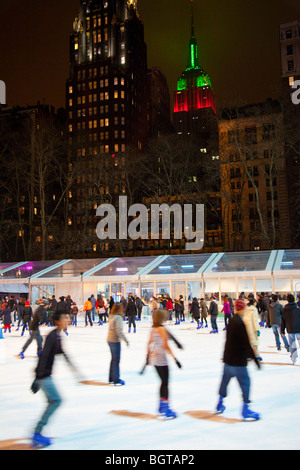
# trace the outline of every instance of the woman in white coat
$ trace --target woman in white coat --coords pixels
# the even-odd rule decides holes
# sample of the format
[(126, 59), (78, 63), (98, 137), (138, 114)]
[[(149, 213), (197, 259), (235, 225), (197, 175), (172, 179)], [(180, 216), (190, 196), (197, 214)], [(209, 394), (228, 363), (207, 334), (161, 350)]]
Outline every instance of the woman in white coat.
[(255, 298), (251, 298), (245, 310), (244, 316), (243, 320), (246, 327), (247, 333), (248, 333), (249, 341), (254, 351), (256, 357), (260, 360), (263, 360), (260, 356), (259, 350), (258, 345), (259, 347), (259, 337), (260, 333), (259, 328), (259, 317), (257, 307), (256, 308), (257, 302)]

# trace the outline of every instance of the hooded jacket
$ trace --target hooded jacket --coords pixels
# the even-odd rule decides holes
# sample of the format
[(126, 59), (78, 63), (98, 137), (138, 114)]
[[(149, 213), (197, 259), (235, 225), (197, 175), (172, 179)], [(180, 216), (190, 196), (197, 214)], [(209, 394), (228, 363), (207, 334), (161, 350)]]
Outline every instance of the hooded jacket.
[(281, 323), (281, 333), (285, 335), (285, 330), (287, 330), (287, 333), (300, 333), (300, 310), (297, 306), (295, 302), (290, 302), (284, 306), (282, 314)]
[(271, 302), (271, 303), (268, 309), (267, 316), (267, 323), (270, 328), (273, 325), (279, 325), (280, 327), (282, 315), (283, 309), (282, 305), (278, 302)]

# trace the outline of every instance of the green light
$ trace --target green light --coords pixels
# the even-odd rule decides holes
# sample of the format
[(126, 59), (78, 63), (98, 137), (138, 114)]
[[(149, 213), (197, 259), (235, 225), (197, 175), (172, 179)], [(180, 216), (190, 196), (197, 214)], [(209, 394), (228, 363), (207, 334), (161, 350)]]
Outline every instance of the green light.
[(181, 91), (186, 89), (187, 87), (187, 80), (184, 78), (182, 77), (178, 80), (177, 85), (177, 91)]
[(198, 77), (197, 78), (197, 87), (201, 87), (210, 86), (210, 87), (212, 86), (210, 78), (208, 75), (202, 75)]

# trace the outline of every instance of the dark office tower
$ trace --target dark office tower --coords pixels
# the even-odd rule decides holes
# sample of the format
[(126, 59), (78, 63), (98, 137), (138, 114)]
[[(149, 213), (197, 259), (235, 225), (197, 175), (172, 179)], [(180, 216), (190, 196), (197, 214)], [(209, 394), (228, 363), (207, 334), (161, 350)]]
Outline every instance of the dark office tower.
[(148, 135), (150, 139), (173, 132), (173, 126), (171, 125), (170, 112), (170, 95), (167, 80), (161, 69), (157, 67), (149, 68), (147, 75), (147, 107)]
[(300, 144), (300, 63), (300, 21), (296, 20), (280, 26), (280, 39), (282, 75), (282, 88), (284, 119), (285, 147), (285, 153), (287, 172), (287, 185), (289, 193), (290, 217), (290, 224), (292, 243), (293, 248), (300, 248), (300, 242), (300, 156), (299, 152)]
[(191, 38), (189, 44), (189, 53), (187, 66), (180, 76), (177, 83), (177, 89), (174, 95), (174, 107), (173, 122), (177, 133), (186, 137), (190, 136), (198, 143), (204, 152), (209, 152), (216, 155), (218, 153), (217, 138), (217, 124), (215, 102), (215, 98), (210, 77), (199, 64), (197, 42), (195, 35), (193, 8), (193, 3), (191, 3)]
[[(86, 157), (92, 150), (92, 154), (114, 154), (125, 152), (127, 146), (133, 146), (142, 150), (146, 137), (146, 113), (144, 108), (145, 98), (147, 66), (147, 51), (144, 39), (144, 28), (138, 12), (136, 0), (80, 0), (80, 12), (73, 24), (73, 33), (70, 39), (70, 75), (67, 84), (67, 105), (69, 120), (69, 132), (73, 142), (77, 141), (77, 153), (82, 152)], [(87, 139), (90, 145), (83, 145)]]

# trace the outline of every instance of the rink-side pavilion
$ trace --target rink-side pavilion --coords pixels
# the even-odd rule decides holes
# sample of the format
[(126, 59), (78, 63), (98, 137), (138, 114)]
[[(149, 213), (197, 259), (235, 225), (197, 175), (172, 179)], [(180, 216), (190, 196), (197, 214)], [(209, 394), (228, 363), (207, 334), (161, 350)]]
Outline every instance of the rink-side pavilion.
[(276, 292), (283, 298), (287, 293), (300, 291), (300, 250), (274, 250), (232, 253), (217, 253), (178, 255), (166, 255), (153, 257), (90, 259), (67, 259), (59, 261), (31, 261), (15, 263), (0, 263), (0, 295), (26, 295), (33, 305), (37, 299), (55, 294), (56, 298), (69, 294), (78, 305), (82, 305), (91, 294), (101, 294), (108, 299), (111, 295), (116, 300), (131, 293), (141, 296), (147, 304), (154, 295), (167, 293), (174, 299), (182, 295), (187, 303), (192, 297), (207, 298), (214, 292), (221, 299), (225, 293), (235, 298), (242, 292), (248, 293)]

